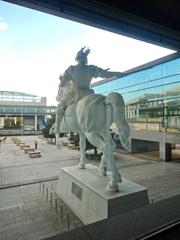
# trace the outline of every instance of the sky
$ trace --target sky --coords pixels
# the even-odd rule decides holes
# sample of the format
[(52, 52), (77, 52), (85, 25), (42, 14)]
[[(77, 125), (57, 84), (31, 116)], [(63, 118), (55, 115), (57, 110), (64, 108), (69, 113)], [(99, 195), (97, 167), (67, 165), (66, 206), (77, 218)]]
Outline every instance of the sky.
[(156, 59), (173, 53), (174, 51), (130, 38), (116, 34), (58, 17), (9, 3), (0, 0), (0, 91), (15, 91), (28, 93), (43, 97), (47, 97), (47, 105), (58, 105), (55, 98), (57, 93), (59, 82), (59, 75), (63, 73), (71, 65), (76, 65), (75, 57), (80, 48), (85, 46), (89, 47), (91, 51), (88, 57), (88, 64), (92, 64), (105, 69), (110, 68), (111, 71), (124, 71), (143, 64)]

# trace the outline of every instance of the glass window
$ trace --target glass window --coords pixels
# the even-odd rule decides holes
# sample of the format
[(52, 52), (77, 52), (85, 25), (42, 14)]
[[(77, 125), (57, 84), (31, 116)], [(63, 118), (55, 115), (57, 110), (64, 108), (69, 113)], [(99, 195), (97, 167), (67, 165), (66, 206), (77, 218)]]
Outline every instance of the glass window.
[(164, 77), (163, 76), (163, 68), (162, 64), (160, 65), (158, 65), (144, 71), (145, 75), (145, 80), (147, 81), (156, 79)]
[(180, 74), (180, 58), (173, 60), (163, 64), (163, 75), (164, 77), (167, 76), (178, 74)]
[(116, 80), (109, 81), (108, 84), (108, 91), (112, 91), (118, 89), (119, 85), (118, 87), (119, 83), (118, 85), (118, 79), (114, 79)]

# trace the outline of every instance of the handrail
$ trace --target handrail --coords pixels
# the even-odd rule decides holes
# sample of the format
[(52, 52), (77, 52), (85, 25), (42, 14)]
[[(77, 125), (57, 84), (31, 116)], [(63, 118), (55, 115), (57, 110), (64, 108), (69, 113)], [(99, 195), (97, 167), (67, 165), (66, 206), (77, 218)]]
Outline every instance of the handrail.
[(39, 183), (47, 182), (51, 181), (55, 181), (59, 179), (59, 176), (55, 176), (53, 177), (49, 177), (41, 179), (36, 179), (24, 182), (20, 182), (11, 184), (5, 184), (1, 186), (0, 185), (0, 190), (2, 190), (12, 188), (25, 186)]

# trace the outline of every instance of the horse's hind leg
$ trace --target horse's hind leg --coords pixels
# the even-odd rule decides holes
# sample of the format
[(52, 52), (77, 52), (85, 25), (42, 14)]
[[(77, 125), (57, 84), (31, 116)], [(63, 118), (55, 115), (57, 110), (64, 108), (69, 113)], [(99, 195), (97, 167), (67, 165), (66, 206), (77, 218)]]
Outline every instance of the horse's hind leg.
[(111, 168), (112, 175), (111, 180), (108, 184), (106, 188), (107, 191), (118, 191), (119, 189), (118, 183), (121, 183), (122, 181), (122, 179), (117, 167), (116, 162), (114, 158), (113, 149), (114, 151), (115, 145), (115, 144), (112, 138), (110, 130), (107, 130), (102, 133), (104, 135), (102, 135), (104, 139), (104, 156), (107, 160), (110, 170)]
[(119, 136), (121, 143), (122, 146), (128, 151), (130, 151), (130, 145), (128, 140), (130, 132), (130, 129), (128, 124), (125, 118), (125, 108), (123, 105), (123, 108), (122, 106), (120, 110), (120, 108), (116, 108), (115, 120), (116, 124), (119, 129)]
[(82, 169), (83, 169), (85, 168), (86, 160), (85, 152), (86, 148), (86, 136), (82, 133), (79, 134), (80, 140), (79, 139), (80, 153), (80, 161), (78, 167)]
[(101, 149), (103, 152), (104, 157), (104, 161), (108, 163), (110, 168), (112, 172), (112, 176), (111, 179), (106, 188), (107, 191), (118, 191), (119, 189), (118, 183), (122, 182), (121, 176), (117, 168), (115, 160), (113, 154), (113, 144), (114, 146), (113, 140), (111, 136), (110, 131), (107, 131), (107, 134), (105, 131), (101, 136), (98, 134), (90, 133), (86, 134), (87, 137), (90, 142)]
[[(107, 154), (103, 154), (100, 164), (100, 167), (101, 169), (106, 168), (109, 170), (111, 170), (111, 168), (108, 162), (107, 161)], [(110, 141), (110, 139), (108, 139), (106, 131), (107, 131), (106, 129), (102, 131), (101, 130), (100, 135), (102, 139), (103, 142), (104, 140), (104, 143)], [(115, 145), (114, 141), (111, 141), (111, 146), (113, 149), (114, 151)], [(104, 153), (104, 149), (101, 149), (103, 153)]]
[[(98, 148), (103, 152), (104, 152), (102, 145), (104, 145), (103, 143), (103, 139), (101, 135), (99, 134), (91, 133), (87, 133), (86, 136), (90, 143)], [(104, 155), (103, 153), (101, 162), (100, 165), (101, 170), (102, 168), (102, 173), (105, 177), (107, 174), (107, 164), (106, 157)]]

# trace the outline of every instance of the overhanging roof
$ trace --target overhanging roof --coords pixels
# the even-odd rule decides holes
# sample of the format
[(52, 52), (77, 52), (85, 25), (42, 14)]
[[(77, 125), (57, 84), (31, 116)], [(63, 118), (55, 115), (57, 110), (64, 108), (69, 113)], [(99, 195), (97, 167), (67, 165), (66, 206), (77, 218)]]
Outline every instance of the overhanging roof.
[[(166, 63), (166, 62), (177, 59), (178, 58), (180, 58), (180, 52), (176, 52), (174, 53), (173, 53), (164, 57), (162, 57), (158, 59), (152, 61), (133, 68), (123, 72), (124, 75), (121, 77), (125, 76), (141, 71), (146, 69), (151, 68), (160, 64)], [(98, 86), (107, 82), (113, 81), (114, 80), (119, 78), (117, 77), (114, 77), (110, 78), (106, 78), (98, 81), (91, 84), (91, 88), (92, 87)]]
[(86, 1), (82, 0), (6, 0), (6, 1), (55, 15), (100, 28), (106, 30), (155, 44), (176, 50), (180, 50), (180, 1), (174, 0), (169, 1), (159, 0), (154, 1), (150, 0), (128, 0), (124, 1), (120, 0), (113, 1), (105, 0), (90, 0)]

